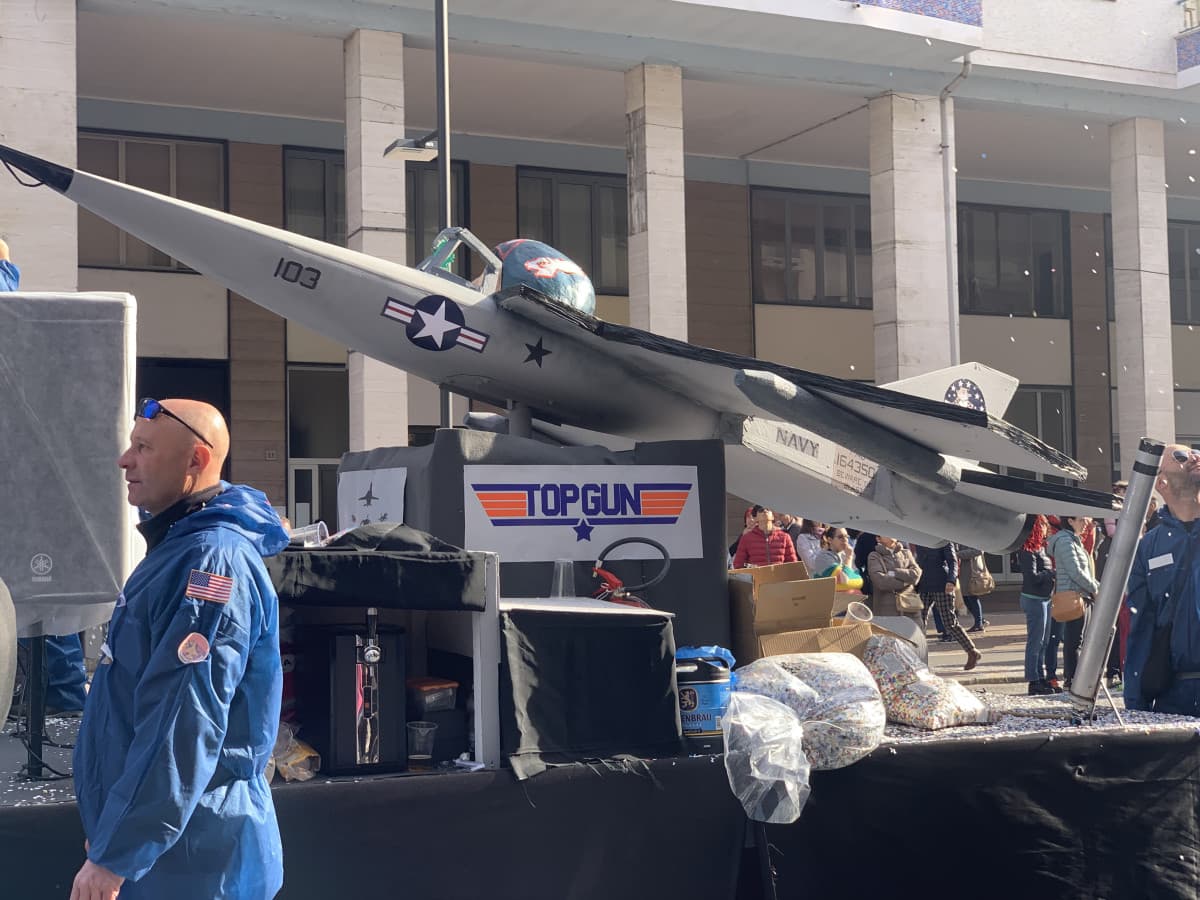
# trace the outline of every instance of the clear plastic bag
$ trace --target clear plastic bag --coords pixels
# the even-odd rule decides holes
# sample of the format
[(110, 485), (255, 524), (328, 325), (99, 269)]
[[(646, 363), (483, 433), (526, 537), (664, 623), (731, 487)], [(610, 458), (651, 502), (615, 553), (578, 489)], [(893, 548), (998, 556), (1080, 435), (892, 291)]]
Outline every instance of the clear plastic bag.
[(295, 725), (281, 721), (271, 759), (268, 764), (268, 772), (274, 765), (274, 770), (286, 781), (308, 781), (319, 771), (321, 762), (319, 754), (309, 745), (295, 737)]
[(988, 707), (975, 695), (956, 681), (941, 678), (933, 673), (906, 642), (877, 634), (868, 641), (863, 660), (879, 686), (889, 721), (934, 731), (956, 725), (989, 723), (993, 717)]
[(783, 704), (764, 696), (735, 692), (731, 697), (727, 712), (722, 722), (725, 745), (725, 766), (731, 789), (751, 820), (775, 824), (789, 824), (798, 818), (810, 794), (810, 765), (803, 749), (803, 732), (800, 720), (794, 712)]
[(857, 657), (846, 653), (809, 653), (774, 656), (758, 660), (740, 669), (737, 690), (763, 695), (781, 702), (795, 712), (803, 723), (805, 752), (813, 770), (835, 769), (853, 764), (875, 749), (882, 740), (886, 723), (886, 715), (880, 693), (871, 674)]

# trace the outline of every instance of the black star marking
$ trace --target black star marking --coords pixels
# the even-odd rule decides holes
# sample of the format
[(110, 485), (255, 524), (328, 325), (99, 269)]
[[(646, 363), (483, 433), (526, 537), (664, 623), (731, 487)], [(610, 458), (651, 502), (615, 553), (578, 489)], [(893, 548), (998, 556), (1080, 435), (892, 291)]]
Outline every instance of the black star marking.
[(536, 344), (525, 344), (530, 353), (523, 362), (527, 363), (532, 361), (536, 363), (539, 368), (542, 368), (544, 357), (549, 355), (553, 352), (543, 347), (543, 340), (540, 336)]

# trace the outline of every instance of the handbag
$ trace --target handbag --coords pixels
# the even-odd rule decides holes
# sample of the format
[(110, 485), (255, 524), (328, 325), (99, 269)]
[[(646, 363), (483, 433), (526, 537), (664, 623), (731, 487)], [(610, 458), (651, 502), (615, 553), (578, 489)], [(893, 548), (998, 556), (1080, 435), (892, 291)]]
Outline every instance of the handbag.
[(1070, 622), (1081, 618), (1085, 613), (1085, 605), (1081, 592), (1073, 590), (1055, 591), (1051, 597), (1051, 618), (1057, 622)]
[(921, 612), (924, 607), (923, 600), (912, 587), (910, 587), (901, 592), (897, 592), (895, 596), (895, 600), (898, 611), (902, 613), (912, 613)]
[(988, 569), (984, 556), (981, 554), (969, 559), (968, 575), (964, 591), (964, 595), (981, 597), (991, 593), (995, 587), (994, 578)]

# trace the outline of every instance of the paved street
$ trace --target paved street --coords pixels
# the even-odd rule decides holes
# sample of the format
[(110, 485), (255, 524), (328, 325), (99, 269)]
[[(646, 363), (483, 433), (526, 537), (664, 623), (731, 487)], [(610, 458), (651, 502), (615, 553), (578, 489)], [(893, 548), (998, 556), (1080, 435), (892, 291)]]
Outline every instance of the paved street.
[[(931, 623), (929, 631), (930, 667), (941, 676), (952, 677), (966, 685), (983, 687), (999, 693), (1024, 693), (1027, 688), (1023, 665), (1026, 632), (1024, 615), (1019, 608), (1016, 593), (998, 592), (983, 599), (985, 617), (990, 623), (984, 633), (971, 635), (984, 657), (972, 672), (963, 672), (965, 654), (956, 642), (943, 643), (938, 640)], [(973, 622), (969, 614), (960, 614), (960, 621), (965, 629)], [(1060, 652), (1059, 677), (1062, 678), (1062, 661)]]

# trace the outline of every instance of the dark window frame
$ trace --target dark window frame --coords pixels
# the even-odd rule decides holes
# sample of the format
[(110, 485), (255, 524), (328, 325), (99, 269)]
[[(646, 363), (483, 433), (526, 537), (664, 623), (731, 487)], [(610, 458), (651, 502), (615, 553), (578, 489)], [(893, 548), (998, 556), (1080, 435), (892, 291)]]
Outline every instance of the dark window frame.
[[(961, 315), (1061, 319), (1070, 319), (1072, 314), (1071, 249), (1069, 211), (1051, 208), (1017, 206), (977, 203), (958, 203), (956, 212), (959, 309)], [(1030, 217), (1028, 246), (1029, 250), (1028, 266), (1034, 268), (1032, 214), (1053, 214), (1060, 219), (1059, 233), (1061, 243), (1062, 309), (1051, 313), (1037, 313), (1036, 285), (1032, 284), (1030, 289), (1031, 307), (1029, 311), (1013, 309), (1001, 311), (977, 310), (969, 308), (970, 295), (967, 284), (967, 259), (964, 236), (965, 214), (972, 212), (989, 212), (995, 214), (1023, 214)], [(997, 237), (996, 264), (999, 272), (1000, 258)]]
[[(80, 139), (91, 138), (114, 139), (122, 142), (119, 159), (124, 157), (123, 143), (128, 140), (148, 142), (177, 144), (183, 143), (216, 145), (220, 148), (221, 171), (220, 176), (221, 211), (227, 212), (229, 208), (229, 142), (223, 139), (166, 133), (146, 132), (116, 129), (78, 128), (76, 132), (77, 147)], [(196, 271), (172, 257), (170, 266), (137, 266), (124, 264), (80, 263), (79, 268), (90, 269), (196, 275)], [(124, 254), (124, 236), (129, 234), (113, 224), (121, 237), (121, 247)], [(172, 155), (172, 181), (175, 181), (174, 155)], [(118, 171), (118, 181), (122, 174)]]
[[(596, 295), (629, 296), (628, 271), (629, 226), (628, 221), (628, 176), (608, 173), (526, 166), (518, 166), (516, 174), (517, 198), (517, 233), (514, 237), (522, 236), (520, 217), (522, 180), (526, 178), (540, 178), (548, 181), (550, 186), (551, 208), (549, 212), (552, 234), (549, 238), (535, 238), (557, 248), (561, 246), (560, 218), (558, 210), (559, 185), (565, 184), (590, 187), (591, 231), (591, 260), (574, 260), (581, 265), (592, 280)], [(601, 249), (600, 208), (597, 191), (598, 187), (621, 188), (626, 198), (626, 232), (623, 236), (626, 256), (626, 285), (606, 284), (599, 280)]]
[[(300, 371), (342, 372), (349, 376), (348, 365), (335, 363), (301, 362), (289, 362), (285, 365), (285, 394), (284, 399), (286, 460), (289, 464), (294, 459), (333, 459), (334, 457), (318, 457), (298, 456), (293, 452), (292, 439), (292, 372)], [(349, 416), (349, 397), (347, 393), (347, 429)], [(347, 439), (347, 452), (349, 449), (349, 439)]]
[[(408, 264), (413, 267), (426, 258), (432, 251), (419, 246), (419, 237), (425, 232), (424, 213), (424, 179), (417, 177), (419, 173), (437, 172), (437, 160), (427, 162), (405, 162), (406, 203), (406, 228), (408, 232), (410, 258)], [(468, 161), (451, 159), (451, 186), (453, 193), (451, 200), (452, 213), (462, 221), (453, 221), (451, 225), (470, 228), (470, 170)], [(466, 251), (464, 244), (457, 253), (455, 274), (468, 280), (472, 277), (472, 253)], [(453, 191), (457, 180), (460, 190)], [(435, 225), (431, 230), (436, 234), (437, 230)]]
[[(762, 185), (750, 185), (748, 192), (750, 259), (753, 300), (754, 304), (841, 309), (873, 309), (873, 277), (871, 297), (860, 297), (858, 292), (856, 227), (860, 211), (866, 218), (869, 235), (871, 210), (869, 195), (784, 188)], [(756, 194), (778, 195), (784, 198), (805, 197), (827, 202), (818, 203), (815, 233), (821, 239), (814, 241), (814, 280), (816, 295), (813, 300), (790, 297), (782, 300), (764, 298), (760, 280), (761, 246), (754, 233), (754, 200)], [(825, 210), (827, 206), (838, 206), (849, 211), (846, 286), (847, 297), (852, 298), (853, 302), (824, 299), (825, 281)], [(791, 269), (792, 249), (790, 205), (785, 202), (784, 230), (785, 234), (785, 272)], [(784, 277), (785, 293), (792, 294), (793, 279)]]
[[(1183, 255), (1184, 299), (1187, 315), (1183, 318), (1177, 318), (1175, 312), (1175, 304), (1171, 301), (1171, 321), (1173, 325), (1184, 325), (1191, 326), (1200, 325), (1200, 278), (1193, 282), (1190, 252), (1200, 249), (1200, 222), (1186, 220), (1168, 219), (1167, 226), (1168, 272), (1169, 292), (1171, 276), (1171, 234), (1173, 230), (1184, 229)], [(1196, 237), (1189, 239), (1189, 233)]]
[[(345, 172), (345, 155), (344, 151), (291, 145), (284, 145), (282, 149), (282, 220), (286, 230), (288, 225), (289, 159), (319, 160), (326, 163), (323, 175), (323, 241), (345, 247), (347, 243), (345, 236), (341, 242), (332, 239), (335, 235), (331, 230), (331, 224), (334, 220), (329, 207), (335, 177), (329, 163), (341, 163), (343, 173), (342, 196), (346, 197)], [(343, 222), (347, 222), (346, 210), (342, 209)]]

